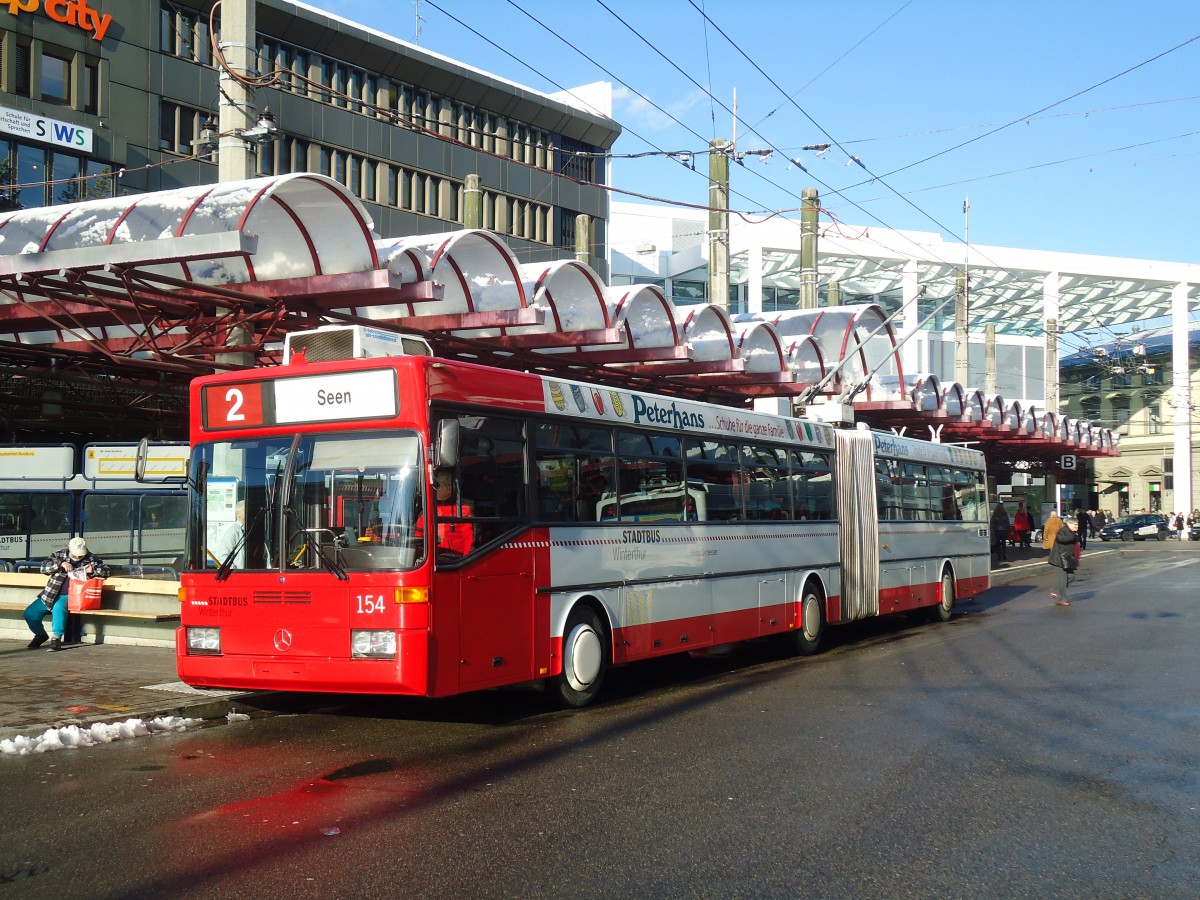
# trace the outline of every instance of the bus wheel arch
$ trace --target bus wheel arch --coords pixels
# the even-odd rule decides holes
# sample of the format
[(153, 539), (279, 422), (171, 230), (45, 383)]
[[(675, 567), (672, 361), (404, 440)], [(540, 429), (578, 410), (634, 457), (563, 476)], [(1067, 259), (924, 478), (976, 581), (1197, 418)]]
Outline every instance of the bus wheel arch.
[(555, 698), (564, 706), (578, 708), (588, 705), (598, 696), (611, 661), (611, 647), (610, 632), (598, 605), (584, 598), (574, 605), (567, 617), (563, 630), (560, 672), (553, 680)]
[(930, 610), (931, 617), (934, 621), (947, 622), (951, 619), (956, 598), (955, 579), (952, 567), (948, 563), (943, 566), (941, 572), (938, 601)]
[(793, 652), (806, 656), (815, 654), (819, 649), (827, 626), (825, 609), (826, 595), (823, 585), (817, 575), (811, 575), (806, 578), (801, 593), (797, 628), (789, 634)]

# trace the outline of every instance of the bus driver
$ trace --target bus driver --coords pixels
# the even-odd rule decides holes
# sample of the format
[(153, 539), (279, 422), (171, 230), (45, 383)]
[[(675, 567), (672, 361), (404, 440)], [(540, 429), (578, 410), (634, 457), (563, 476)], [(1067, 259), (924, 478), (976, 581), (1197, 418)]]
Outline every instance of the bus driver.
[(447, 552), (452, 555), (465, 556), (471, 551), (474, 541), (474, 526), (468, 522), (447, 521), (447, 517), (472, 517), (472, 510), (469, 504), (456, 502), (453, 470), (446, 468), (440, 468), (435, 471), (433, 478), (437, 519), (437, 554)]

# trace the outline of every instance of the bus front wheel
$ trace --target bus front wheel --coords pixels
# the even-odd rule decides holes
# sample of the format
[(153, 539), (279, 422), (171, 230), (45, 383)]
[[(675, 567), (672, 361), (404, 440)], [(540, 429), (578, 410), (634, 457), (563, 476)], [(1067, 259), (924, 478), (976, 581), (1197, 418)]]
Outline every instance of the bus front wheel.
[(578, 606), (570, 614), (564, 632), (562, 647), (562, 670), (555, 680), (557, 697), (565, 707), (579, 708), (590, 704), (598, 695), (608, 667), (607, 644), (604, 628), (595, 610), (586, 606)]

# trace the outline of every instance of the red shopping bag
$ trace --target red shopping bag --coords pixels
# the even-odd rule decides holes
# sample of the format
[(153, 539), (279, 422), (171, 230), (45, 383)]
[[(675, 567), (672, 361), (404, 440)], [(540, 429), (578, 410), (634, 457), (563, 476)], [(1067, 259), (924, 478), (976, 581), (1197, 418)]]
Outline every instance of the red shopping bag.
[(103, 579), (69, 579), (68, 598), (68, 611), (76, 613), (100, 608)]

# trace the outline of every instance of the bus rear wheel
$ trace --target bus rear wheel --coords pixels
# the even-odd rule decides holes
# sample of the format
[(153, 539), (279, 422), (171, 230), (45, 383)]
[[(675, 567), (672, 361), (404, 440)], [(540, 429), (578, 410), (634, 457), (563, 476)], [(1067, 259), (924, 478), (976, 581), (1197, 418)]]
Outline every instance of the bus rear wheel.
[(806, 656), (815, 654), (819, 648), (826, 628), (825, 607), (825, 598), (819, 584), (814, 580), (807, 581), (802, 592), (798, 627), (789, 635), (792, 652)]
[(938, 603), (931, 609), (931, 617), (934, 621), (947, 622), (951, 620), (955, 599), (954, 579), (950, 570), (946, 569), (942, 573)]
[(555, 680), (555, 695), (565, 707), (578, 708), (591, 704), (598, 695), (606, 674), (608, 664), (607, 641), (603, 625), (594, 609), (586, 606), (578, 606), (570, 613), (564, 633), (562, 647), (562, 670)]

